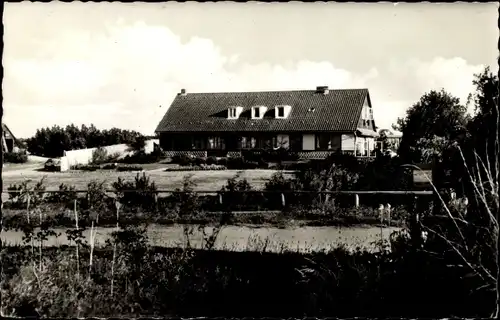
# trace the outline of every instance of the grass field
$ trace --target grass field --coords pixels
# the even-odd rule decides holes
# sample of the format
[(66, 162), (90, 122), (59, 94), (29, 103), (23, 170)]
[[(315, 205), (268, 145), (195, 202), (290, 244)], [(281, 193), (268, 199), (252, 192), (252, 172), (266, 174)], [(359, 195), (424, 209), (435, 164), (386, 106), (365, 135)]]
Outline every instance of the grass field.
[[(183, 177), (187, 175), (192, 175), (192, 179), (197, 185), (196, 190), (218, 191), (229, 179), (240, 173), (240, 178), (245, 178), (256, 189), (261, 189), (264, 185), (276, 171), (274, 170), (232, 170), (210, 171), (174, 172), (165, 172), (163, 168), (148, 168), (146, 167), (144, 171), (157, 186), (158, 189), (173, 190), (178, 187), (182, 187)], [(120, 172), (109, 170), (94, 171), (44, 172), (34, 170), (32, 168), (25, 170), (20, 170), (5, 172), (3, 176), (4, 191), (9, 185), (22, 183), (25, 179), (29, 179), (34, 183), (45, 176), (45, 182), (46, 190), (57, 190), (61, 183), (74, 186), (78, 189), (86, 189), (88, 183), (93, 180), (105, 181), (109, 188), (113, 182), (117, 181), (118, 177), (132, 181), (138, 172)]]

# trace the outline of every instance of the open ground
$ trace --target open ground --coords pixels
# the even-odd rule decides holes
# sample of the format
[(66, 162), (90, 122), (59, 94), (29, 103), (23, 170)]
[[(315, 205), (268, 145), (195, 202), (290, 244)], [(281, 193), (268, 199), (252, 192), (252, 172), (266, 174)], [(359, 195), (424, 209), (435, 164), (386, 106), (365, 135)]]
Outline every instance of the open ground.
[[(182, 187), (183, 179), (186, 175), (192, 175), (192, 181), (196, 183), (196, 190), (213, 191), (218, 191), (221, 187), (227, 183), (227, 180), (237, 175), (242, 179), (247, 179), (254, 189), (262, 189), (266, 183), (277, 170), (231, 170), (209, 171), (187, 171), (165, 172), (166, 165), (158, 164), (151, 165), (141, 165), (144, 169), (144, 171), (156, 185), (159, 190), (172, 190)], [(120, 178), (128, 180), (133, 180), (138, 172), (120, 172), (111, 170), (87, 171), (49, 172), (42, 171), (35, 165), (28, 165), (24, 166), (18, 166), (3, 173), (3, 177), (4, 191), (10, 185), (19, 184), (27, 179), (33, 182), (37, 181), (45, 177), (44, 185), (46, 186), (46, 190), (58, 190), (59, 185), (63, 183), (67, 185), (73, 186), (78, 190), (85, 190), (89, 182), (93, 180), (101, 181), (105, 181), (108, 188), (111, 188), (111, 184)], [(291, 171), (285, 173), (291, 175)]]

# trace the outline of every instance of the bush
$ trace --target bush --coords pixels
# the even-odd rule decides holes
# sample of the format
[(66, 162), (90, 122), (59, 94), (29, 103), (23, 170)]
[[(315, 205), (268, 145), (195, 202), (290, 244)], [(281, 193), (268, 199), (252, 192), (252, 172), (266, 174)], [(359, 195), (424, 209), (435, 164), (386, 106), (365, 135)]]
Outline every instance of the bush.
[(165, 169), (165, 172), (173, 172), (192, 171), (203, 171), (220, 170), (224, 170), (228, 169), (224, 166), (220, 165), (203, 165), (199, 166), (194, 166), (181, 167), (173, 168), (169, 168)]
[(242, 157), (233, 157), (227, 159), (227, 168), (230, 169), (242, 169), (244, 165), (244, 158)]
[(212, 156), (213, 157), (208, 157), (206, 160), (206, 164), (209, 165), (214, 165), (219, 164), (217, 160), (217, 158)]
[(237, 175), (232, 178), (228, 179), (226, 185), (222, 187), (220, 191), (222, 194), (223, 202), (222, 206), (225, 210), (229, 211), (236, 210), (245, 210), (260, 209), (260, 206), (264, 205), (264, 198), (260, 194), (251, 192), (245, 193), (245, 191), (253, 191), (252, 187), (249, 182), (245, 179), (239, 179), (239, 175)]
[(217, 159), (217, 164), (222, 166), (226, 166), (227, 168), (228, 159), (226, 158), (221, 158)]
[(25, 151), (22, 151), (18, 152), (11, 152), (3, 153), (3, 162), (6, 163), (26, 163), (28, 160), (28, 156), (26, 152)]
[(123, 204), (131, 208), (139, 208), (150, 210), (156, 207), (156, 191), (157, 189), (155, 183), (150, 181), (150, 179), (144, 172), (141, 177), (138, 172), (134, 181), (126, 181), (119, 178), (117, 182), (113, 183), (113, 187), (116, 191), (119, 201)]
[(231, 158), (227, 159), (227, 168), (233, 170), (245, 170), (256, 169), (262, 166), (259, 162), (253, 161), (249, 161), (242, 157), (233, 157), (235, 158)]
[(63, 183), (62, 182), (59, 186), (58, 192), (51, 193), (48, 198), (47, 201), (53, 203), (62, 203), (67, 206), (70, 206), (75, 199), (77, 199), (77, 193), (75, 192), (75, 188), (74, 186), (70, 186)]
[(103, 164), (102, 169), (107, 170), (114, 170), (118, 168), (116, 167), (118, 167), (116, 163), (109, 163), (104, 165)]
[(142, 171), (144, 170), (143, 167), (139, 166), (131, 165), (128, 165), (124, 166), (119, 166), (115, 169), (120, 172), (131, 171)]
[(92, 154), (92, 158), (91, 163), (97, 165), (107, 162), (109, 157), (108, 158), (107, 150), (102, 147), (99, 147), (93, 151)]
[(126, 157), (121, 160), (117, 162), (132, 164), (144, 164), (155, 163), (159, 162), (164, 158), (164, 154), (161, 150), (155, 149), (154, 151), (148, 154), (146, 154), (144, 150), (138, 151), (131, 155), (127, 155)]
[(193, 165), (200, 166), (207, 164), (207, 158), (203, 157), (197, 157), (191, 160), (193, 161), (191, 162)]
[(72, 166), (73, 171), (74, 170), (91, 171), (95, 171), (100, 169), (101, 168), (100, 165), (92, 164), (86, 165), (78, 164), (74, 166)]
[(193, 162), (193, 161), (192, 157), (186, 154), (177, 154), (179, 155), (174, 155), (172, 158), (172, 163), (181, 165), (182, 166), (187, 166), (192, 164)]

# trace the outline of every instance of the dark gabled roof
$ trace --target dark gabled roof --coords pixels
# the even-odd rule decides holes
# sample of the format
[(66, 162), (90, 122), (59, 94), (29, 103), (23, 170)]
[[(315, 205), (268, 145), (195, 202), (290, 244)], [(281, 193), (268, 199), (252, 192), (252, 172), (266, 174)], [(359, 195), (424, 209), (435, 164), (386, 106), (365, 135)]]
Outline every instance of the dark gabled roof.
[(15, 137), (10, 129), (3, 123), (2, 122), (2, 127), (3, 135), (6, 136), (7, 136), (14, 140), (16, 144), (19, 144), (19, 140)]
[[(156, 132), (197, 132), (246, 131), (270, 131), (274, 132), (295, 131), (317, 131), (354, 132), (357, 128), (365, 99), (370, 103), (368, 89), (347, 89), (345, 90), (329, 90), (328, 94), (317, 93), (316, 90), (288, 91), (258, 92), (197, 93), (178, 94), (157, 127)], [(291, 111), (287, 119), (275, 119), (274, 107), (278, 105), (291, 105)], [(267, 106), (267, 111), (262, 119), (251, 119), (251, 108), (255, 106)], [(234, 120), (227, 119), (228, 109), (232, 106), (243, 106), (243, 111), (238, 119)], [(315, 111), (310, 111), (312, 107)]]

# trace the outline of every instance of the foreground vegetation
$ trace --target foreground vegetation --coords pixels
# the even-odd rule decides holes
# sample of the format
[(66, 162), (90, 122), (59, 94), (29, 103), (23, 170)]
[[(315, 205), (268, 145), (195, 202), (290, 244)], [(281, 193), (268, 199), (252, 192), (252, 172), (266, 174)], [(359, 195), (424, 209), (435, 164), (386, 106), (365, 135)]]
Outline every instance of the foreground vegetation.
[(471, 271), (453, 265), (453, 259), (444, 259), (433, 254), (444, 245), (438, 238), (429, 237), (421, 250), (405, 233), (393, 235), (389, 250), (373, 253), (361, 251), (350, 252), (341, 247), (328, 252), (307, 254), (284, 251), (278, 254), (266, 253), (266, 244), (262, 243), (260, 252), (227, 252), (210, 250), (215, 234), (205, 236), (205, 250), (192, 250), (188, 245), (181, 249), (168, 249), (148, 246), (144, 230), (126, 227), (115, 233), (113, 239), (102, 249), (95, 248), (74, 234), (78, 247), (30, 249), (29, 240), (26, 247), (3, 247), (2, 252), (3, 269), (2, 280), (2, 311), (3, 315), (56, 317), (169, 316), (221, 316), (230, 317), (253, 316), (385, 316), (408, 317), (487, 316), (495, 299), (494, 292), (486, 290), (476, 290), (476, 282), (468, 276)]

